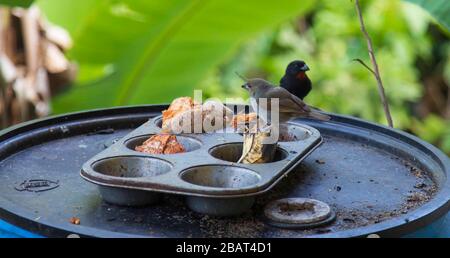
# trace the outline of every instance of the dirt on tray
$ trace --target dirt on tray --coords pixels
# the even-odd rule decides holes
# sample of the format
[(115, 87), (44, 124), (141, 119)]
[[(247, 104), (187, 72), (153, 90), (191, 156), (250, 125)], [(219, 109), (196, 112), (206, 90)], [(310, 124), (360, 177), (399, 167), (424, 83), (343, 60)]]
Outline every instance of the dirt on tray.
[[(330, 224), (310, 229), (298, 230), (292, 230), (282, 229), (274, 230), (274, 236), (281, 237), (292, 237), (302, 235), (322, 234), (340, 231), (379, 223), (386, 220), (405, 214), (427, 202), (432, 196), (437, 189), (432, 185), (411, 193), (406, 197), (403, 205), (397, 209), (386, 211), (377, 210), (371, 205), (367, 205), (365, 209), (349, 209), (331, 204), (332, 209), (336, 212), (336, 220)], [(183, 220), (187, 219), (193, 221), (198, 220), (202, 236), (209, 237), (261, 237), (270, 226), (266, 225), (258, 214), (261, 214), (264, 205), (271, 199), (276, 199), (284, 194), (277, 191), (257, 199), (257, 203), (253, 209), (247, 213), (235, 218), (219, 218), (198, 214), (190, 211), (183, 216), (175, 216), (174, 219)]]
[[(362, 209), (352, 209), (331, 203), (329, 203), (336, 214), (336, 219), (333, 223), (312, 229), (300, 230), (293, 231), (280, 229), (279, 236), (286, 237), (297, 235), (301, 231), (304, 235), (317, 234), (321, 234), (340, 231), (379, 223), (386, 220), (403, 215), (421, 206), (430, 200), (435, 195), (437, 188), (432, 179), (428, 176), (426, 172), (406, 161), (393, 157), (403, 164), (414, 177), (416, 182), (410, 191), (405, 193), (404, 200), (400, 206), (392, 209), (385, 208), (381, 209), (377, 208), (373, 205), (369, 204)], [(292, 180), (285, 180), (271, 192), (257, 199), (256, 209), (261, 210), (265, 204), (271, 200), (284, 197), (299, 181), (308, 182), (304, 179), (306, 171), (301, 172), (289, 177)], [(339, 193), (342, 189), (342, 186), (335, 186), (334, 190)], [(301, 165), (299, 169), (303, 170), (308, 169)], [(292, 179), (293, 176), (302, 177), (299, 179)], [(405, 223), (410, 221), (406, 217)], [(378, 183), (373, 180), (369, 181), (373, 183)], [(315, 163), (322, 165), (320, 161)], [(307, 196), (313, 198), (315, 196)], [(361, 183), (360, 181), (355, 183)]]
[[(395, 209), (382, 211), (383, 210), (376, 210), (373, 205), (368, 205), (363, 209), (349, 209), (335, 205), (331, 205), (336, 214), (336, 220), (331, 224), (316, 228), (313, 229), (303, 230), (304, 235), (315, 234), (320, 234), (327, 233), (365, 226), (379, 223), (386, 220), (403, 215), (421, 206), (430, 200), (435, 195), (437, 188), (435, 184), (424, 171), (418, 168), (406, 161), (401, 161), (405, 166), (416, 179), (416, 183), (414, 186), (414, 190), (409, 191), (405, 196), (404, 203), (399, 207)], [(406, 217), (405, 223), (410, 222)], [(290, 233), (286, 230), (285, 234), (289, 235)]]

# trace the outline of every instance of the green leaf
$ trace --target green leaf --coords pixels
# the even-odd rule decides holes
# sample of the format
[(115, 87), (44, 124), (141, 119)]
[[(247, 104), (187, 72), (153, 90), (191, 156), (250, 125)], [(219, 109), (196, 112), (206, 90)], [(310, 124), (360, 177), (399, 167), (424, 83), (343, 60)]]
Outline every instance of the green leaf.
[(448, 0), (405, 0), (405, 1), (419, 5), (429, 13), (430, 13), (433, 18), (439, 23), (448, 31), (450, 31), (450, 1)]
[(36, 4), (41, 8), (49, 20), (60, 26), (66, 28), (72, 36), (73, 38), (77, 39), (80, 33), (81, 33), (85, 30), (87, 25), (93, 20), (97, 18), (97, 13), (101, 11), (99, 6), (103, 3), (108, 1), (90, 0), (62, 1), (57, 0), (38, 0)]
[(53, 103), (56, 112), (117, 105), (167, 102), (178, 96), (190, 95), (209, 71), (235, 51), (240, 44), (260, 33), (309, 10), (314, 1), (287, 1), (257, 0), (238, 1), (224, 0), (204, 0), (188, 1), (182, 0), (160, 1), (135, 0), (123, 1), (89, 0), (75, 1), (83, 5), (84, 15), (76, 15), (71, 22), (67, 20), (75, 4), (57, 4), (57, 0), (43, 0), (40, 5), (51, 21), (68, 28), (74, 38), (75, 46), (69, 55), (79, 62), (81, 66), (89, 64), (110, 64), (114, 72), (106, 78), (93, 84), (78, 85), (70, 92), (57, 98)]
[(0, 5), (2, 5), (12, 7), (28, 7), (32, 4), (34, 0), (0, 0)]

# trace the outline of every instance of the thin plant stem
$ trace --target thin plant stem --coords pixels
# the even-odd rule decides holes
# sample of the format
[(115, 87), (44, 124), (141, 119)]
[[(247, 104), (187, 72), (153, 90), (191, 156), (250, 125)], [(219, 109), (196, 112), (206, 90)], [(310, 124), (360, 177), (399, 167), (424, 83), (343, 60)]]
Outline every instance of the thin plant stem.
[(369, 69), (374, 75), (377, 82), (378, 87), (378, 91), (384, 110), (384, 111), (389, 127), (393, 127), (393, 123), (392, 118), (390, 112), (389, 105), (386, 97), (384, 88), (376, 59), (373, 49), (372, 42), (370, 37), (365, 27), (359, 3), (359, 0), (355, 0), (355, 5), (359, 20), (360, 24), (360, 28), (365, 38), (366, 38), (369, 55), (371, 61), (374, 69), (371, 69), (361, 61), (357, 60)]

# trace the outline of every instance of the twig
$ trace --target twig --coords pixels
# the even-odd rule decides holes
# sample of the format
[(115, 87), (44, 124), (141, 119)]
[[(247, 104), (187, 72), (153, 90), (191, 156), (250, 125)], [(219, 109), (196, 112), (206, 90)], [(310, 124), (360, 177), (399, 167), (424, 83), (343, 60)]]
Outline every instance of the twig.
[(360, 63), (361, 64), (367, 69), (375, 76), (376, 76), (376, 73), (362, 60), (358, 58), (354, 58), (356, 59), (352, 59), (352, 61), (355, 61)]
[(371, 39), (365, 27), (359, 3), (359, 0), (355, 0), (355, 5), (359, 20), (360, 24), (360, 28), (366, 39), (370, 58), (374, 68), (373, 72), (368, 66), (363, 63), (365, 62), (360, 62), (373, 73), (376, 79), (378, 87), (378, 90), (381, 100), (389, 127), (393, 127), (393, 123), (392, 118), (390, 112), (389, 105), (386, 98), (384, 88), (378, 67), (374, 53)]
[(245, 82), (248, 82), (249, 79), (240, 74), (236, 71), (235, 70), (235, 74), (239, 77)]

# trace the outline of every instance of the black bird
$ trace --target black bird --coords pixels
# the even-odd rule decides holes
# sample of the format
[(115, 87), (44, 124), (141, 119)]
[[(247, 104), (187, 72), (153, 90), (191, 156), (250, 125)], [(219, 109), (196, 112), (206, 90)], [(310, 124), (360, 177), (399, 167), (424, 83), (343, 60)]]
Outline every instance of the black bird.
[(310, 80), (306, 74), (306, 71), (309, 71), (309, 68), (304, 61), (300, 60), (293, 61), (287, 66), (285, 74), (280, 81), (280, 86), (288, 91), (292, 94), (303, 100), (308, 94), (312, 88), (312, 84)]

